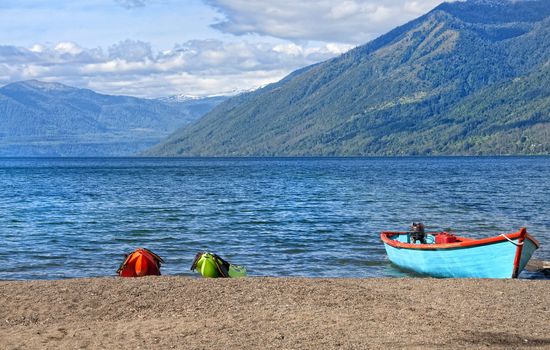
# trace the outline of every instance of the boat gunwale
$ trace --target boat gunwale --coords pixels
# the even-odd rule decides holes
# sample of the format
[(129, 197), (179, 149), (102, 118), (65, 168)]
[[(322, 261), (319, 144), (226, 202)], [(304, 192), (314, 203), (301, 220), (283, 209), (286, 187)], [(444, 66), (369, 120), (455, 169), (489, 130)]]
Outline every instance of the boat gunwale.
[[(534, 243), (537, 249), (540, 247), (540, 243), (532, 236), (528, 234), (525, 228), (521, 228), (518, 232), (510, 233), (487, 238), (477, 239), (472, 239), (459, 236), (455, 236), (462, 241), (454, 243), (436, 244), (416, 244), (400, 242), (390, 238), (390, 236), (409, 234), (411, 232), (395, 231), (385, 231), (381, 232), (380, 237), (383, 242), (394, 248), (401, 249), (426, 250), (445, 250), (469, 248), (493, 244), (499, 243), (510, 240), (518, 239), (523, 235)], [(435, 235), (442, 232), (427, 232), (427, 234)]]

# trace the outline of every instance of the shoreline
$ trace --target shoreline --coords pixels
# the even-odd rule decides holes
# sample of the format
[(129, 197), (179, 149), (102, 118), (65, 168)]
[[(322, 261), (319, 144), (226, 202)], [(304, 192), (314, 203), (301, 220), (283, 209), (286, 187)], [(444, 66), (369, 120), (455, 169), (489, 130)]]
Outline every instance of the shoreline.
[(527, 346), (534, 349), (550, 347), (548, 323), (550, 316), (549, 282), (542, 280), (528, 280), (376, 278), (362, 279), (291, 278), (255, 277), (240, 279), (207, 279), (173, 276), (130, 278), (109, 277), (59, 280), (0, 281), (0, 349), (37, 348), (71, 349), (76, 348), (184, 348), (188, 349), (225, 348), (253, 349), (268, 348), (300, 349), (423, 348), (505, 348)]

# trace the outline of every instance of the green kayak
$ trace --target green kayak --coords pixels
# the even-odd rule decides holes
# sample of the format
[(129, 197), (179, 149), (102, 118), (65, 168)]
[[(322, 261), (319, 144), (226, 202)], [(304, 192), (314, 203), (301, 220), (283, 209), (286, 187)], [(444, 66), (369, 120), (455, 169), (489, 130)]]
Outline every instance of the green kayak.
[(200, 252), (196, 255), (190, 270), (197, 270), (203, 277), (210, 278), (234, 278), (245, 277), (247, 274), (245, 267), (231, 264), (215, 254), (207, 252)]

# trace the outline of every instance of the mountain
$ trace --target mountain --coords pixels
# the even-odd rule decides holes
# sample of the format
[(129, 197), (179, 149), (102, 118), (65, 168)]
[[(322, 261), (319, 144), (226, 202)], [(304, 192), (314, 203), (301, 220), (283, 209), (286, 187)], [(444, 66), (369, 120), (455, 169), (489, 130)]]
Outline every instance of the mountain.
[(165, 102), (183, 102), (205, 100), (219, 100), (220, 102), (228, 98), (233, 96), (238, 95), (256, 90), (256, 88), (251, 89), (242, 89), (238, 90), (236, 89), (228, 92), (222, 95), (213, 95), (205, 97), (198, 96), (192, 95), (181, 94), (164, 97), (157, 99)]
[(176, 129), (197, 119), (209, 111), (225, 98), (219, 97), (182, 101), (166, 101), (120, 96), (103, 95), (87, 89), (80, 89), (57, 83), (49, 83), (37, 81), (23, 81), (0, 87), (0, 156), (121, 156), (134, 154), (157, 143)]
[(391, 31), (367, 44), (356, 48), (336, 58), (295, 71), (280, 81), (253, 92), (229, 99), (199, 120), (177, 131), (163, 142), (149, 150), (144, 154), (170, 156), (206, 156), (399, 155), (480, 155), (503, 154), (550, 154), (550, 0), (512, 1), (474, 0), (442, 4), (423, 16)]

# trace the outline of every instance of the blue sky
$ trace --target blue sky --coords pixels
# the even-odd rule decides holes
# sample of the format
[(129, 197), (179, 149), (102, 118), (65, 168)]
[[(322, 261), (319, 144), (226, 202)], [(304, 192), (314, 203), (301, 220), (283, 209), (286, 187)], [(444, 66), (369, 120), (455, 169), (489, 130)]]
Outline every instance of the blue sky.
[[(170, 49), (175, 43), (195, 39), (203, 39), (219, 37), (221, 33), (209, 26), (218, 15), (216, 11), (199, 0), (173, 1), (154, 1), (140, 2), (109, 0), (90, 0), (86, 1), (52, 0), (45, 1), (19, 0), (0, 0), (0, 43), (27, 46), (37, 43), (68, 41), (81, 43), (88, 47), (107, 46), (126, 39), (134, 39), (150, 42), (155, 49)], [(124, 5), (131, 3), (145, 5), (130, 7)]]
[(156, 97), (180, 94), (203, 96), (252, 89), (278, 80), (295, 69), (336, 56), (424, 13), (437, 5), (442, 1), (385, 0), (304, 0), (300, 1), (282, 0), (251, 1), (243, 0), (50, 0), (0, 0), (0, 85), (20, 80), (34, 79), (59, 82), (111, 94), (124, 94), (145, 97)]

